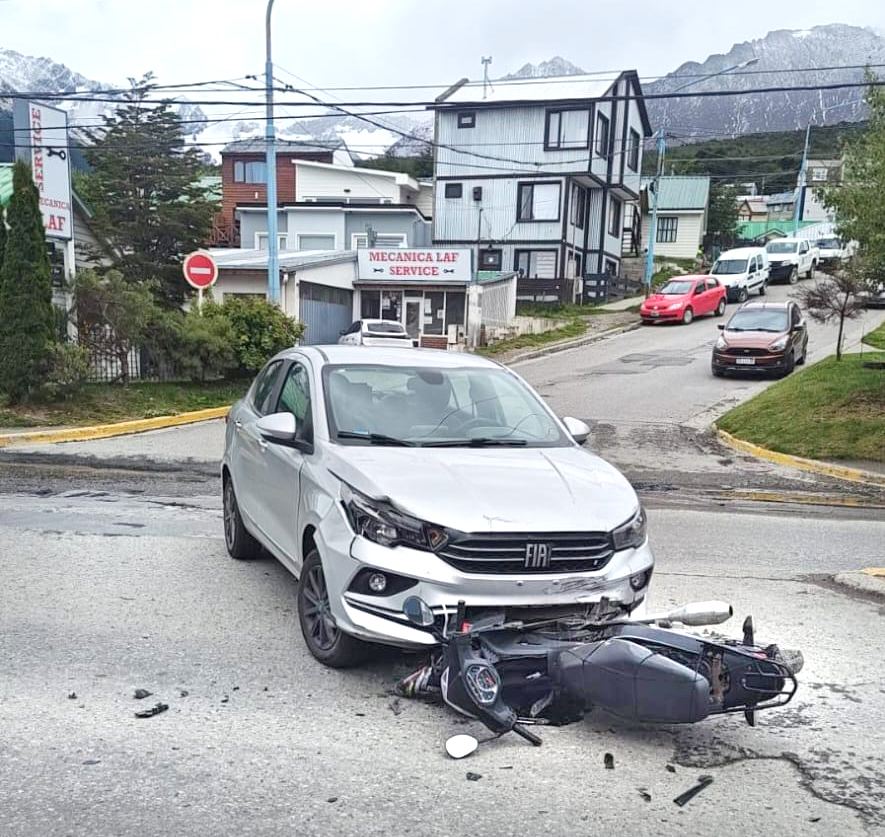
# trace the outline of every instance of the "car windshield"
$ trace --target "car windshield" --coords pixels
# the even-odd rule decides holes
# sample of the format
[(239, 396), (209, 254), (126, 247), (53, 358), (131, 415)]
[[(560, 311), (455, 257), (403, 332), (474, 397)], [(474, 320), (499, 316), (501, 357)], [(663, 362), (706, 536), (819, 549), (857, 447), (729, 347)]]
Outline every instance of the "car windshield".
[(512, 374), (505, 370), (492, 368), (439, 368), (354, 364), (327, 366), (323, 372), (327, 414), (332, 439), (350, 445), (370, 444), (456, 446), (489, 446), (562, 447), (571, 443), (538, 398)]
[(681, 295), (688, 294), (692, 288), (692, 281), (670, 281), (659, 290), (659, 293), (665, 295)]
[(765, 246), (768, 253), (778, 253), (782, 254), (795, 253), (798, 246), (798, 242), (772, 241)]
[(823, 238), (816, 241), (816, 246), (821, 249), (835, 250), (841, 248), (841, 243), (839, 239), (835, 238)]
[(739, 311), (732, 317), (727, 326), (726, 331), (757, 331), (781, 333), (788, 330), (788, 315), (785, 309), (759, 309), (744, 309)]
[(713, 265), (712, 273), (720, 275), (725, 274), (739, 274), (746, 271), (747, 259), (726, 259), (719, 260)]
[(378, 322), (368, 322), (364, 324), (364, 331), (367, 333), (376, 334), (395, 335), (399, 336), (405, 333), (404, 327), (399, 322), (391, 322), (382, 321)]

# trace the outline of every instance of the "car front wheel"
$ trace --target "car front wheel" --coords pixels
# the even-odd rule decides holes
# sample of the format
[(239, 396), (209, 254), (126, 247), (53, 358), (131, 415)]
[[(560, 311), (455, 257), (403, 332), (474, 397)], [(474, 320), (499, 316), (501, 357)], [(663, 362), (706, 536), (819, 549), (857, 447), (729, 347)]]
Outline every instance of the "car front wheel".
[(231, 477), (227, 475), (224, 480), (223, 493), (223, 515), (225, 542), (228, 553), (233, 559), (246, 560), (258, 557), (261, 552), (261, 547), (257, 540), (247, 531), (243, 522)]
[(781, 373), (781, 377), (786, 377), (792, 373), (796, 365), (795, 360), (795, 356), (792, 352), (786, 357), (785, 365)]
[(738, 302), (743, 303), (747, 301), (749, 295), (748, 291), (746, 287), (742, 287), (739, 291), (738, 296)]
[(331, 611), (330, 597), (319, 552), (314, 548), (305, 558), (298, 586), (297, 599), (299, 620), (304, 640), (312, 656), (325, 665), (334, 668), (345, 668), (359, 664), (367, 658), (370, 646), (340, 630)]
[(795, 285), (799, 279), (798, 270), (796, 266), (792, 266), (790, 270), (788, 277), (788, 281), (790, 285)]
[(714, 313), (716, 317), (721, 317), (725, 313), (726, 307), (726, 301), (724, 297), (719, 301)]
[(682, 318), (682, 323), (686, 325), (690, 324), (694, 320), (694, 315), (693, 310), (688, 306), (684, 311)]

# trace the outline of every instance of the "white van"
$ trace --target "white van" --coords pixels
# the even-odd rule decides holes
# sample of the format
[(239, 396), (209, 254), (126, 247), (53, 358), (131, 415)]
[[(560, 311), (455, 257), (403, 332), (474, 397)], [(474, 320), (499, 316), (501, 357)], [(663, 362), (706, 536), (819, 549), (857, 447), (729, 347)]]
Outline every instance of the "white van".
[(751, 291), (758, 291), (759, 295), (764, 295), (769, 278), (769, 260), (765, 249), (760, 247), (746, 247), (722, 252), (710, 271), (726, 288), (729, 301), (745, 302)]

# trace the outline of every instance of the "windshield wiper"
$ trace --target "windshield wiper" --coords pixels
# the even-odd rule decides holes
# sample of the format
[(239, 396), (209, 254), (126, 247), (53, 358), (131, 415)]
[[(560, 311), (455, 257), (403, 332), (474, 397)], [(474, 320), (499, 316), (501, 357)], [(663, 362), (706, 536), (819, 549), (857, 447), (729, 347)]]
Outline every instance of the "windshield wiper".
[(338, 431), (336, 435), (337, 439), (354, 439), (367, 441), (371, 444), (376, 445), (403, 446), (416, 446), (415, 442), (410, 441), (382, 434), (374, 433), (364, 433), (352, 431)]
[(483, 447), (506, 446), (511, 447), (524, 446), (527, 444), (526, 440), (502, 437), (478, 437), (474, 438), (450, 440), (441, 440), (420, 443), (424, 447)]

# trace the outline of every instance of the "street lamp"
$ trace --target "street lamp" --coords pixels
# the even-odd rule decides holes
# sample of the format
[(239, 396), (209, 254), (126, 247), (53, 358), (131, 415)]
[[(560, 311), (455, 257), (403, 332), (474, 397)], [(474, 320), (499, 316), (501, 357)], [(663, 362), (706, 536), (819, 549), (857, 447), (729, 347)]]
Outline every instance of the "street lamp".
[(266, 95), (266, 175), (267, 209), (268, 283), (268, 295), (272, 304), (280, 304), (280, 285), (278, 252), (277, 181), (273, 93), (273, 70), (271, 44), (271, 18), (274, 0), (268, 0), (266, 14), (266, 60), (265, 73)]
[[(657, 169), (651, 190), (653, 201), (650, 221), (649, 240), (646, 255), (646, 262), (644, 274), (645, 296), (649, 296), (654, 263), (654, 245), (656, 237), (658, 198), (660, 179), (663, 172), (664, 156), (666, 148), (663, 128), (660, 128), (656, 135)], [(672, 92), (680, 91), (690, 86), (724, 74), (750, 66), (758, 62), (759, 57), (754, 57), (716, 72), (690, 81), (676, 88)]]

